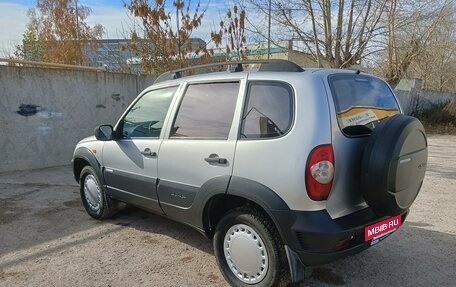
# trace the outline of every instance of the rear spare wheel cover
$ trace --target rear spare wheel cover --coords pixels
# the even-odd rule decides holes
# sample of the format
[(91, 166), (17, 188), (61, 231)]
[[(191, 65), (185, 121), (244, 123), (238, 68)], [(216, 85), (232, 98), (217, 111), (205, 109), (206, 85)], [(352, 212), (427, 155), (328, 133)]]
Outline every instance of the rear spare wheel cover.
[(411, 205), (417, 196), (423, 182), (427, 161), (427, 140), (423, 125), (418, 119), (406, 115), (398, 114), (382, 121), (375, 129), (371, 135), (364, 151), (361, 167), (361, 186), (363, 194), (367, 204), (379, 215), (391, 215), (401, 213), (407, 210)]

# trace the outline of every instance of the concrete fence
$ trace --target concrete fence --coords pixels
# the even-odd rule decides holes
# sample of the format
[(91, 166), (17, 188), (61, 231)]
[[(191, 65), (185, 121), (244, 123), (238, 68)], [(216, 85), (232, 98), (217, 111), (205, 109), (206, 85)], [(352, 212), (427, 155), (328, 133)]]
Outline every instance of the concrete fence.
[(69, 164), (75, 144), (82, 138), (92, 135), (95, 126), (102, 124), (114, 124), (118, 118), (139, 92), (153, 82), (153, 76), (141, 77), (134, 75), (91, 71), (47, 69), (39, 68), (4, 66), (0, 66), (0, 172), (48, 167)]
[(453, 93), (436, 91), (424, 90), (422, 88), (422, 81), (417, 79), (402, 79), (395, 89), (395, 92), (403, 109), (406, 114), (415, 114), (421, 111), (426, 110), (437, 104), (444, 104), (450, 102), (456, 98), (456, 95)]

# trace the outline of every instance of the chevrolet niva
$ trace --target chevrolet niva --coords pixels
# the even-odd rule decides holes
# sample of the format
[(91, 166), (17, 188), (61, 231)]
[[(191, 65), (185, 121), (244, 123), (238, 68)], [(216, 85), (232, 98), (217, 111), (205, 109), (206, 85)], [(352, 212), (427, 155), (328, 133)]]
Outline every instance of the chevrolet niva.
[[(388, 84), (378, 78), (359, 71), (335, 69), (306, 69), (286, 60), (263, 61), (256, 70), (244, 70), (243, 62), (219, 63), (172, 71), (162, 75), (132, 102), (115, 126), (103, 125), (95, 129), (95, 135), (77, 143), (73, 159), (74, 176), (79, 183), (82, 202), (88, 214), (96, 219), (108, 218), (115, 213), (120, 202), (140, 207), (191, 226), (213, 240), (214, 251), (221, 273), (232, 286), (275, 286), (291, 281), (302, 281), (307, 266), (325, 263), (357, 253), (384, 239), (402, 225), (422, 185), (427, 161), (427, 140), (423, 126), (417, 119), (403, 114), (397, 99)], [(220, 69), (221, 65), (232, 65), (232, 70), (184, 76), (185, 72), (198, 68)]]

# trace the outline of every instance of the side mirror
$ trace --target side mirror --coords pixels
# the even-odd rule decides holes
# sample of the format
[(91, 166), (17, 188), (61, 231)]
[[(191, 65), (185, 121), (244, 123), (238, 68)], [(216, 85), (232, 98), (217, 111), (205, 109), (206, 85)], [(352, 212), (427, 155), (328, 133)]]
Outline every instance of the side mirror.
[(113, 127), (110, 125), (102, 125), (95, 128), (95, 136), (97, 140), (104, 141), (108, 141), (113, 140)]

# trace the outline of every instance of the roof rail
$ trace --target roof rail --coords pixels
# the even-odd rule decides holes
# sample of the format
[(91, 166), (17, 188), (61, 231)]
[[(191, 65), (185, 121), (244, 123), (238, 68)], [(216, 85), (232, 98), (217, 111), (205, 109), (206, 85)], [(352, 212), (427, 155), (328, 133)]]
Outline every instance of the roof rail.
[(302, 72), (305, 70), (293, 62), (287, 60), (275, 59), (269, 60), (250, 60), (236, 61), (222, 62), (210, 63), (201, 65), (191, 66), (166, 72), (157, 77), (153, 84), (165, 81), (174, 79), (183, 78), (182, 73), (191, 70), (195, 70), (214, 67), (221, 66), (235, 66), (234, 70), (231, 69), (232, 72), (240, 72), (244, 70), (243, 65), (248, 64), (260, 64), (259, 71), (265, 71), (288, 72)]

